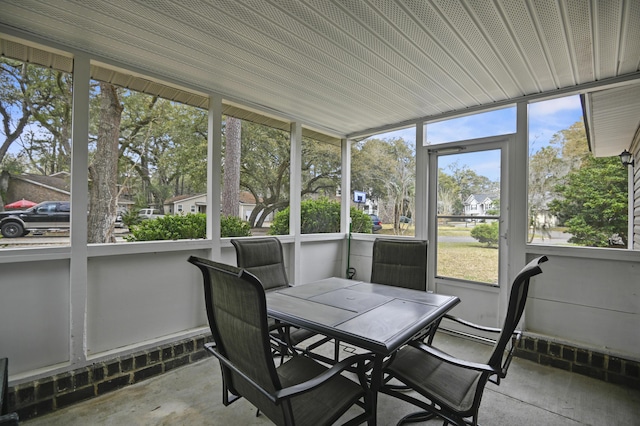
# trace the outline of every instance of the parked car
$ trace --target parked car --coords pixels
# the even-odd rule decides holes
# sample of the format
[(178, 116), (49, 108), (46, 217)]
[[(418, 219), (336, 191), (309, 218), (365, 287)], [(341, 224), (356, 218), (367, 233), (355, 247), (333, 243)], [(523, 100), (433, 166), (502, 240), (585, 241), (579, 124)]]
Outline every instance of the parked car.
[(378, 216), (374, 214), (370, 214), (369, 216), (371, 217), (372, 223), (372, 231), (374, 232), (378, 231), (382, 229), (382, 224)]
[(138, 217), (143, 220), (150, 219), (155, 219), (163, 216), (157, 209), (151, 208), (143, 208), (145, 209), (141, 209), (138, 213)]
[(126, 214), (126, 210), (120, 209), (118, 209), (116, 213), (116, 217), (114, 225), (115, 228), (124, 228), (123, 216)]
[[(25, 210), (17, 210), (0, 212), (0, 232), (4, 238), (15, 238), (25, 236), (32, 232), (35, 233), (42, 233), (48, 231), (68, 231), (70, 227), (70, 202), (66, 201), (45, 201)], [(115, 227), (122, 228), (122, 216), (118, 213), (115, 223)]]
[(401, 216), (399, 217), (399, 221), (400, 223), (404, 223), (411, 224), (412, 222), (412, 218), (405, 216)]
[(0, 231), (5, 238), (13, 238), (25, 236), (31, 232), (41, 232), (55, 230), (68, 230), (70, 217), (70, 203), (67, 201), (45, 201), (25, 210), (11, 211), (0, 212)]

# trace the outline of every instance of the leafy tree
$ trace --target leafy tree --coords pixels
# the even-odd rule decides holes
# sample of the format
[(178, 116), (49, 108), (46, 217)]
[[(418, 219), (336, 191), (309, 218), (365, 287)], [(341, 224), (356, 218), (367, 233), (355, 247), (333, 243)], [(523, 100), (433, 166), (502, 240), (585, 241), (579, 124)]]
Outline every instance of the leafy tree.
[(0, 163), (0, 169), (3, 173), (5, 172), (9, 173), (13, 175), (17, 175), (27, 172), (25, 171), (29, 168), (23, 155), (15, 155), (11, 153), (7, 153), (4, 158)]
[(356, 143), (352, 147), (352, 162), (351, 167), (352, 171), (351, 184), (353, 190), (360, 190), (366, 193), (368, 198), (374, 200), (384, 199), (387, 195), (386, 178), (392, 174), (392, 170), (395, 159), (390, 154), (388, 149), (389, 145), (385, 140), (372, 138)]
[(341, 169), (341, 152), (340, 147), (326, 143), (317, 141), (307, 138), (303, 138), (302, 147), (302, 163), (301, 167), (302, 177), (302, 182), (301, 195), (303, 199), (311, 197), (323, 197), (334, 198), (340, 183)]
[[(0, 57), (0, 115), (2, 119), (0, 131), (0, 163), (7, 167), (10, 163), (13, 170), (20, 163), (19, 171), (28, 170), (43, 172), (68, 171), (70, 150), (70, 96), (71, 78), (69, 74), (38, 66)], [(18, 161), (5, 162), (9, 149), (15, 143), (20, 143), (23, 151), (13, 158)], [(0, 198), (0, 209), (6, 203)], [(1, 195), (7, 188), (0, 188)]]
[(386, 178), (387, 197), (385, 204), (392, 209), (391, 216), (395, 235), (401, 234), (406, 227), (403, 229), (400, 220), (401, 216), (409, 217), (413, 216), (415, 201), (415, 149), (400, 137), (389, 141), (389, 155), (396, 160), (393, 162), (392, 173)]
[(257, 202), (249, 218), (252, 227), (261, 227), (265, 219), (268, 215), (289, 205), (290, 147), (289, 133), (270, 127), (244, 121), (242, 122), (241, 145), (240, 188), (250, 192)]
[(567, 176), (566, 183), (557, 185), (555, 189), (561, 197), (549, 203), (550, 210), (560, 218), (568, 228), (568, 232), (572, 234), (568, 241), (577, 244), (595, 247), (610, 247), (615, 245), (616, 237), (620, 238), (623, 245), (627, 245), (627, 171), (620, 163), (617, 157), (600, 158), (588, 157), (583, 162), (580, 168), (572, 172)]
[(403, 232), (400, 216), (412, 217), (415, 206), (415, 148), (401, 138), (382, 139), (370, 138), (352, 145), (352, 188), (367, 193), (368, 198), (377, 202), (379, 211), (381, 216), (394, 224), (394, 231), (397, 235)]
[(497, 221), (495, 221), (488, 224), (479, 224), (474, 227), (471, 231), (470, 235), (481, 243), (485, 243), (488, 247), (497, 245), (499, 240), (499, 225)]
[[(119, 132), (118, 163), (118, 185), (135, 195), (137, 207), (153, 206), (159, 210), (166, 199), (175, 195), (189, 194), (204, 192), (206, 188), (207, 118), (206, 111), (193, 107), (142, 93), (117, 87), (117, 93), (123, 108)], [(100, 120), (98, 112), (99, 83), (93, 82), (94, 95), (91, 100), (91, 155), (95, 154), (94, 144)]]
[(72, 78), (70, 74), (58, 71), (54, 71), (31, 65), (34, 71), (38, 74), (38, 78), (31, 85), (30, 89), (38, 93), (44, 104), (36, 107), (33, 103), (34, 99), (30, 99), (33, 120), (42, 131), (28, 131), (22, 143), (23, 151), (29, 158), (30, 162), (41, 175), (48, 175), (63, 171), (70, 171), (71, 153)]
[(437, 195), (438, 205), (437, 213), (443, 215), (449, 215), (460, 214), (463, 210), (463, 205), (460, 199), (459, 190), (452, 176), (446, 173), (442, 169), (438, 169)]
[[(240, 188), (250, 193), (257, 202), (248, 219), (252, 227), (261, 227), (268, 216), (289, 206), (290, 198), (290, 134), (284, 131), (243, 120), (241, 133)], [(304, 138), (302, 144), (302, 162), (301, 167), (302, 185), (301, 194), (303, 198), (334, 195), (339, 184), (340, 172), (340, 151), (327, 144)], [(225, 163), (227, 149), (225, 145)]]
[(141, 93), (121, 89), (120, 94), (124, 107), (120, 135), (121, 183), (126, 179), (129, 186), (133, 187), (140, 198), (139, 203), (141, 207), (153, 206), (160, 209), (166, 199), (172, 196), (204, 191), (206, 183), (207, 114), (203, 110)]
[[(457, 160), (447, 168), (451, 171), (450, 175), (458, 192), (460, 201), (462, 204), (471, 194), (493, 194), (497, 193), (499, 189), (498, 182), (494, 182), (485, 176), (479, 175), (467, 165), (460, 166)], [(455, 214), (462, 214), (462, 210)]]
[(543, 237), (552, 219), (549, 203), (559, 195), (553, 190), (558, 186), (565, 183), (569, 173), (580, 168), (591, 155), (589, 151), (584, 125), (581, 120), (572, 124), (569, 128), (558, 131), (552, 137), (549, 145), (529, 154), (529, 189), (528, 193), (529, 215), (529, 224), (532, 230), (529, 235), (530, 243), (539, 231)]
[(499, 182), (495, 182), (484, 176), (479, 175), (467, 165), (460, 166), (458, 160), (448, 166), (448, 170), (438, 169), (438, 214), (445, 215), (460, 215), (464, 214), (464, 202), (471, 194), (497, 194), (499, 191)]
[[(92, 175), (91, 192), (108, 176), (115, 174), (116, 180), (110, 177), (109, 189), (103, 189), (101, 195), (92, 199), (89, 212), (95, 212), (94, 220), (112, 222), (115, 218), (115, 208), (108, 207), (105, 202), (116, 203), (123, 190), (134, 195), (136, 207), (154, 206), (161, 210), (165, 200), (183, 192), (203, 191), (206, 187), (206, 138), (207, 126), (206, 111), (104, 83), (94, 82), (92, 87), (94, 95), (91, 99), (90, 168), (102, 169), (108, 166), (108, 171), (102, 170), (97, 172), (95, 181)], [(111, 226), (93, 226), (96, 235), (90, 235), (90, 242), (105, 242), (109, 240), (107, 234)], [(107, 150), (101, 137), (104, 128), (114, 130)], [(109, 92), (114, 100), (106, 107), (100, 102)], [(113, 120), (117, 115), (118, 119), (117, 125)]]
[(540, 229), (546, 224), (540, 218), (545, 217), (548, 210), (548, 204), (554, 196), (553, 190), (558, 183), (562, 178), (560, 172), (563, 167), (563, 162), (559, 155), (560, 150), (557, 147), (547, 146), (541, 149), (531, 156), (529, 162), (529, 184), (528, 191), (529, 223), (533, 230), (530, 234), (530, 243), (533, 239), (537, 230)]
[[(305, 234), (314, 233), (334, 233), (340, 231), (340, 203), (331, 201), (325, 198), (317, 200), (310, 199), (302, 201), (301, 206), (301, 233)], [(353, 207), (350, 210), (352, 232), (363, 233), (372, 233), (372, 225), (371, 218), (366, 214)], [(289, 206), (276, 214), (269, 231), (269, 235), (285, 235), (289, 234)]]
[(570, 171), (581, 167), (582, 163), (591, 156), (586, 138), (586, 133), (583, 121), (579, 120), (566, 129), (561, 130), (553, 135), (550, 144), (560, 146), (560, 155), (564, 161), (562, 163), (566, 170), (561, 170), (561, 175), (565, 175)]
[(168, 143), (168, 148), (158, 162), (158, 169), (167, 169), (163, 174), (166, 178), (167, 186), (174, 187), (168, 191), (170, 196), (201, 193), (206, 191), (207, 173), (207, 143), (208, 121), (207, 111), (187, 105), (171, 102), (171, 115), (163, 119), (164, 129)]

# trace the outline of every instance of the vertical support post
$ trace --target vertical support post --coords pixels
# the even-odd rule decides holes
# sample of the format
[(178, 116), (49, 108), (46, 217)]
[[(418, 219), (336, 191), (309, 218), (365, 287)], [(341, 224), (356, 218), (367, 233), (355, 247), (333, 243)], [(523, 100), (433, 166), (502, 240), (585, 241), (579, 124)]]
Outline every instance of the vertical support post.
[(349, 276), (350, 258), (351, 217), (350, 219), (351, 187), (351, 141), (342, 138), (341, 143), (341, 165), (342, 169), (341, 182), (341, 213), (340, 232), (346, 235), (347, 244), (343, 251), (343, 269), (345, 272), (347, 277)]
[[(507, 262), (507, 277), (508, 283), (512, 282), (519, 271), (526, 263), (526, 251), (528, 224), (528, 143), (529, 136), (528, 117), (528, 104), (525, 100), (516, 104), (516, 132), (515, 139), (510, 139), (508, 148), (508, 169), (506, 174), (507, 178), (508, 203), (507, 210), (508, 227), (506, 231), (508, 250), (504, 250), (501, 254)], [(509, 286), (505, 283), (501, 283), (500, 292), (500, 310), (498, 318), (503, 318), (507, 311), (509, 295)], [(523, 324), (526, 313), (523, 313), (520, 324)]]
[(295, 284), (301, 283), (301, 186), (302, 124), (294, 121), (291, 125), (290, 141), (291, 139), (290, 184), (290, 216), (289, 220), (290, 228), (290, 235), (294, 235), (294, 248), (291, 252), (291, 257), (290, 268), (291, 272), (290, 276)]
[(628, 188), (627, 192), (628, 202), (628, 217), (627, 224), (628, 222), (627, 241), (627, 248), (633, 251), (634, 247), (634, 224), (635, 220), (634, 213), (634, 193), (635, 195), (634, 186), (634, 175), (635, 161), (632, 165), (627, 166), (628, 172)]
[(207, 238), (212, 239), (212, 250), (211, 255), (214, 260), (220, 259), (221, 255), (220, 211), (221, 203), (221, 175), (222, 153), (222, 96), (211, 93), (208, 115), (208, 144), (207, 155), (208, 159), (207, 168), (207, 199), (208, 203), (207, 220)]
[(74, 59), (72, 106), (71, 201), (70, 232), (71, 255), (70, 260), (70, 360), (72, 365), (85, 362), (87, 350), (87, 308), (88, 288), (87, 207), (89, 202), (88, 187), (88, 150), (89, 116), (90, 61), (88, 56), (82, 55), (76, 55)]
[(425, 136), (424, 127), (424, 123), (420, 121), (415, 124), (415, 151), (416, 159), (415, 164), (416, 168), (415, 173), (416, 178), (415, 187), (415, 210), (413, 213), (413, 221), (415, 228), (415, 237), (418, 239), (428, 239), (427, 231), (432, 224), (427, 222), (428, 202), (427, 203), (428, 185), (428, 152), (424, 144)]

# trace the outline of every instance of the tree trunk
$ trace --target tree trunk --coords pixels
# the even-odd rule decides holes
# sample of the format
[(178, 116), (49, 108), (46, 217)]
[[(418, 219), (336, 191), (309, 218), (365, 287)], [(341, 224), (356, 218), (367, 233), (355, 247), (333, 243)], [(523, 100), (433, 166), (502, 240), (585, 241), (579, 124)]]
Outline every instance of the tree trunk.
[(2, 194), (7, 194), (10, 177), (10, 173), (8, 171), (4, 170), (0, 173), (0, 211), (5, 211), (4, 207), (5, 203), (4, 195)]
[(222, 195), (222, 215), (227, 216), (239, 216), (239, 198), (240, 176), (241, 131), (241, 120), (231, 117), (226, 117), (226, 139), (224, 163), (224, 169)]
[(113, 232), (117, 205), (117, 183), (118, 149), (121, 115), (123, 108), (119, 101), (116, 87), (106, 83), (100, 83), (100, 113), (95, 158), (89, 167), (90, 189), (90, 199), (88, 223), (88, 243), (99, 243), (114, 242)]

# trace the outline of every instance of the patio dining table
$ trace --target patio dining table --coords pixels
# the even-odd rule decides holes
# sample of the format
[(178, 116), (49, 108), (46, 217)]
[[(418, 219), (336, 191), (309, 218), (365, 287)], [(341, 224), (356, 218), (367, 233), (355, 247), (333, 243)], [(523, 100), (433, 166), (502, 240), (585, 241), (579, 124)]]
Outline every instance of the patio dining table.
[[(369, 351), (375, 354), (371, 378), (374, 408), (377, 407), (377, 395), (383, 379), (383, 361), (426, 328), (440, 318), (460, 301), (457, 297), (437, 294), (397, 287), (333, 277), (268, 293), (266, 294), (268, 316), (292, 325), (307, 329)], [(375, 418), (368, 424), (376, 424)]]

